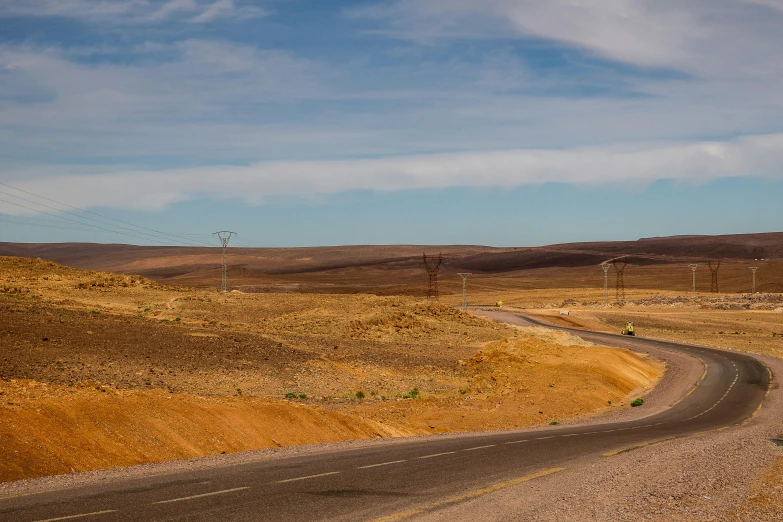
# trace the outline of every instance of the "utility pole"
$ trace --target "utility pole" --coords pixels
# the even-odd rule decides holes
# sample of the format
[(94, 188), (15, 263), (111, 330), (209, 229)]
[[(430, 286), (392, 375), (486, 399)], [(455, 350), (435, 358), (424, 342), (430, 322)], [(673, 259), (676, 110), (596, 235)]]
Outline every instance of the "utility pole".
[(223, 258), (222, 259), (222, 275), (221, 292), (225, 293), (228, 292), (227, 263), (227, 255), (226, 251), (231, 237), (238, 235), (234, 232), (230, 231), (219, 231), (212, 234), (221, 240)]
[(711, 271), (711, 293), (719, 293), (718, 280), (718, 271), (721, 265), (720, 261), (716, 261), (716, 266), (714, 267), (712, 266), (713, 262), (711, 261), (707, 263)]
[(696, 271), (699, 266), (698, 264), (690, 264), (689, 267), (691, 268), (693, 276), (692, 277), (692, 298), (696, 298)]
[(625, 303), (625, 296), (624, 273), (627, 263), (627, 258), (620, 258), (612, 260), (612, 261), (616, 274), (616, 300), (619, 306), (623, 306)]
[(750, 269), (752, 273), (752, 292), (750, 293), (755, 294), (756, 292), (756, 272), (758, 268), (758, 267), (753, 266), (755, 267), (750, 267)]
[(467, 301), (466, 297), (467, 293), (467, 279), (469, 275), (473, 275), (470, 273), (457, 273), (461, 277), (463, 281), (462, 292), (462, 305), (463, 311), (467, 311)]
[(608, 263), (605, 262), (601, 264), (604, 274), (604, 307), (608, 307), (608, 274), (610, 266)]
[(430, 299), (439, 297), (438, 283), (438, 274), (444, 258), (441, 252), (436, 256), (427, 256), (425, 252), (422, 257), (428, 276), (427, 298)]

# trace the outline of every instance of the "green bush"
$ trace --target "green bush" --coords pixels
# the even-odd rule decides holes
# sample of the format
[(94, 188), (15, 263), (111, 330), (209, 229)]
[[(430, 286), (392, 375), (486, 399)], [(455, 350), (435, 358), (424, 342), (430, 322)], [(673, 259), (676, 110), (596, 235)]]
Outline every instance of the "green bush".
[(294, 392), (288, 392), (285, 394), (285, 398), (293, 399), (297, 398), (298, 394)]
[(557, 421), (552, 421), (548, 424), (553, 425), (557, 425), (560, 423)]
[(307, 397), (308, 396), (304, 393), (300, 393), (298, 396), (298, 398), (302, 399), (306, 399)]
[(405, 399), (415, 399), (419, 398), (420, 394), (420, 393), (419, 389), (415, 387), (415, 388), (411, 389), (407, 394), (403, 395), (404, 400)]
[(636, 398), (631, 404), (632, 407), (635, 407), (640, 406), (644, 404), (644, 399), (640, 398)]
[(355, 397), (358, 399), (364, 399), (365, 397), (365, 395), (363, 391), (360, 390), (355, 393)]

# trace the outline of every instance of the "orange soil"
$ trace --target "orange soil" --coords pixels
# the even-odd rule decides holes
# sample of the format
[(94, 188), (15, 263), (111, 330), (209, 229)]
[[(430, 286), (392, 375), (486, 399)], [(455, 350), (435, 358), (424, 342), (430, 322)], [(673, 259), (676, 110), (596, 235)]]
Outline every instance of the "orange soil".
[(0, 409), (0, 481), (153, 462), (272, 447), (366, 438), (406, 435), (411, 432), (383, 426), (365, 419), (298, 404), (253, 397), (218, 397), (208, 398), (155, 391), (119, 391), (99, 385), (84, 384), (78, 387), (60, 387), (32, 381), (0, 382), (0, 392), (5, 403)]

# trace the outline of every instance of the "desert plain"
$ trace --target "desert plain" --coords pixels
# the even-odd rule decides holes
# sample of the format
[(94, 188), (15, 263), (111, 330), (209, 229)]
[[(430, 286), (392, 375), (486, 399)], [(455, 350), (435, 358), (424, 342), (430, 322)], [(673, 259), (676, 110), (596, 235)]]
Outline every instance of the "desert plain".
[[(519, 428), (573, 422), (625, 408), (655, 388), (667, 366), (644, 353), (587, 343), (577, 336), (540, 327), (516, 327), (490, 321), (475, 312), (500, 307), (561, 326), (616, 332), (632, 320), (641, 335), (783, 358), (783, 255), (776, 251), (781, 235), (767, 234), (706, 240), (694, 251), (695, 240), (666, 240), (640, 250), (619, 244), (557, 246), (547, 249), (489, 249), (481, 247), (428, 247), (447, 256), (439, 276), (439, 299), (425, 298), (427, 278), (417, 246), (236, 251), (229, 259), (230, 293), (218, 292), (221, 256), (217, 249), (146, 249), (139, 247), (82, 245), (62, 246), (3, 245), (0, 267), (0, 479), (4, 481), (249, 450), (335, 441)], [(749, 516), (780, 510), (782, 456), (760, 472), (741, 512)], [(622, 290), (613, 264), (605, 279), (599, 263), (620, 257), (626, 262)], [(711, 292), (709, 263), (720, 260), (719, 292)], [(457, 274), (468, 272), (468, 308), (462, 309), (462, 281)], [(700, 260), (695, 294), (688, 265)], [(759, 266), (754, 294), (750, 287), (750, 266)]]

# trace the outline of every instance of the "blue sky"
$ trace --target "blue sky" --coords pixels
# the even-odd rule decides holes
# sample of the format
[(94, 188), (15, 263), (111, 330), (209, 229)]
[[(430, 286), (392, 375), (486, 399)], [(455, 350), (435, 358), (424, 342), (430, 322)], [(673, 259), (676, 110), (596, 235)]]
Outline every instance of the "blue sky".
[(783, 169), (783, 0), (646, 1), (642, 0), (481, 0), (308, 1), (304, 0), (3, 0), (0, 4), (0, 183), (0, 241), (89, 241), (157, 244), (150, 235), (127, 236), (129, 223), (208, 243), (215, 229), (236, 229), (246, 245), (273, 246), (361, 243), (452, 243), (526, 245), (678, 234), (780, 231)]

